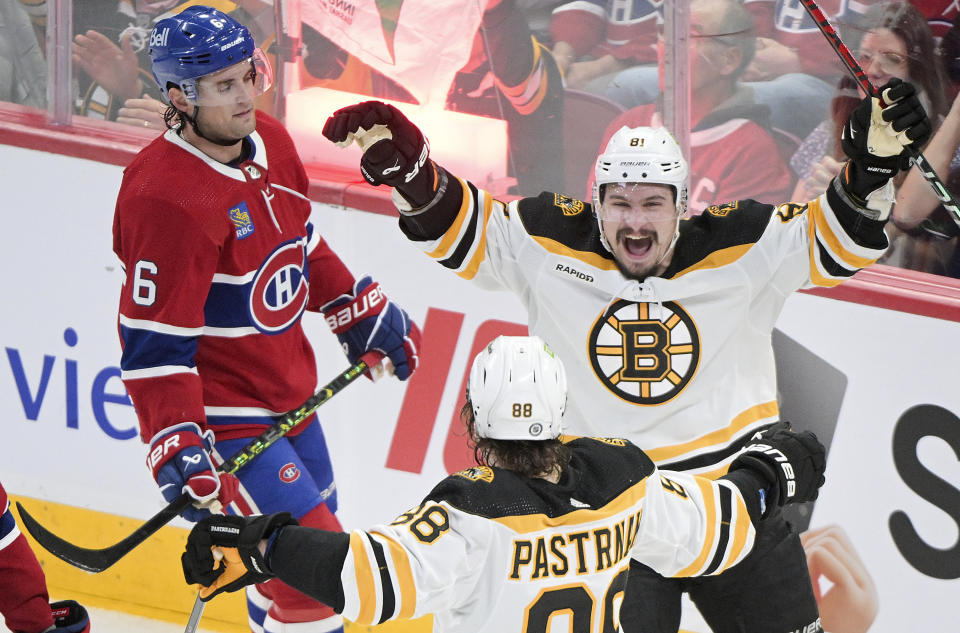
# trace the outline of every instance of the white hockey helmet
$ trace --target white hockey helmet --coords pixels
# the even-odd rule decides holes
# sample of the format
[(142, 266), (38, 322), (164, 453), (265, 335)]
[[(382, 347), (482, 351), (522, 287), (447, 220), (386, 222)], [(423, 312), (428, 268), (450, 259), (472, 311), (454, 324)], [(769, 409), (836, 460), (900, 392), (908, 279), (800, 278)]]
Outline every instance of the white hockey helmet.
[(674, 188), (677, 208), (681, 216), (686, 209), (689, 169), (678, 144), (670, 132), (664, 128), (642, 127), (630, 128), (624, 125), (611, 137), (602, 153), (598, 156), (595, 167), (595, 180), (593, 190), (594, 213), (599, 212), (600, 196), (600, 186), (613, 183), (644, 183), (669, 185)]
[(499, 336), (475, 357), (469, 378), (468, 396), (472, 406), (476, 434), (482, 438), (506, 440), (548, 440), (557, 438), (561, 433), (561, 419), (566, 405), (567, 385), (565, 370), (562, 363), (542, 339), (536, 336)]

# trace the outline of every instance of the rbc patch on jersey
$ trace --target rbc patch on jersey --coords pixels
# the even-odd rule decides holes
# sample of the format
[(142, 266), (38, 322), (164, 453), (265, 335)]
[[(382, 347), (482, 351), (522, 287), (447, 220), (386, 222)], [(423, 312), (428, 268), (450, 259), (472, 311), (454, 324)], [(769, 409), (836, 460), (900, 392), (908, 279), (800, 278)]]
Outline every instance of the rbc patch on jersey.
[(298, 479), (299, 479), (301, 473), (296, 464), (290, 462), (281, 467), (279, 474), (279, 478), (285, 483), (292, 483)]
[(241, 202), (235, 207), (231, 208), (228, 212), (230, 218), (235, 227), (236, 233), (236, 237), (239, 241), (249, 236), (254, 232), (255, 228), (249, 213), (247, 206), (245, 202)]

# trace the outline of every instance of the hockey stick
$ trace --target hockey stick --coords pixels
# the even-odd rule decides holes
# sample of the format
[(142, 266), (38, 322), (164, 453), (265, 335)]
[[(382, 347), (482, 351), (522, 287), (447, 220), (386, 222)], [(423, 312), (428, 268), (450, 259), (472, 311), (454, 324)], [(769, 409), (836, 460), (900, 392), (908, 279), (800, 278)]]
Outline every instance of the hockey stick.
[[(856, 81), (866, 94), (878, 98), (883, 101), (881, 96), (871, 82), (857, 60), (842, 41), (839, 35), (826, 16), (819, 7), (815, 0), (799, 0), (832, 47), (837, 53)], [(955, 223), (960, 227), (960, 201), (947, 189), (930, 164), (918, 148), (912, 148), (908, 150), (921, 174), (928, 183), (943, 206), (950, 214)]]
[[(38, 523), (18, 501), (16, 505), (24, 526), (43, 548), (62, 560), (90, 572), (99, 573), (111, 566), (175, 517), (195, 500), (189, 494), (183, 493), (123, 540), (109, 547), (101, 549), (90, 549), (79, 547), (57, 536)], [(368, 366), (362, 359), (324, 386), (299, 407), (288, 412), (262, 433), (217, 468), (220, 473), (232, 474), (250, 462), (270, 446), (308, 418), (319, 407), (368, 370)]]
[(184, 633), (195, 633), (198, 627), (199, 622), (201, 618), (206, 604), (201, 598), (199, 592), (191, 611)]

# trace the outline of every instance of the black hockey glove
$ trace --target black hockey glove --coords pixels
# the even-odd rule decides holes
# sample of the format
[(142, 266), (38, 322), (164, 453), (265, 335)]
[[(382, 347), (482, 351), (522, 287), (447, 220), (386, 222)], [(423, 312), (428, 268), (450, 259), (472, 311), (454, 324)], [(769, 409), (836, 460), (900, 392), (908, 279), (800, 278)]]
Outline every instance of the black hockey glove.
[(899, 171), (910, 168), (910, 148), (918, 151), (927, 143), (932, 130), (930, 121), (918, 97), (917, 91), (913, 85), (894, 78), (879, 89), (884, 105), (875, 97), (865, 97), (851, 114), (843, 130), (841, 142), (843, 151), (851, 160), (851, 165), (841, 173), (847, 190), (862, 200), (866, 200), (868, 195), (881, 187)]
[(344, 148), (356, 139), (364, 153), (360, 165), (362, 176), (372, 185), (386, 184), (397, 189), (414, 208), (422, 207), (433, 199), (437, 181), (434, 164), (429, 159), (429, 145), (423, 133), (395, 107), (378, 101), (367, 101), (337, 110), (326, 122), (322, 132), (325, 137)]
[(730, 466), (730, 473), (742, 468), (748, 468), (760, 475), (768, 483), (765, 516), (770, 516), (773, 510), (789, 503), (800, 503), (817, 499), (819, 489), (825, 481), (825, 449), (813, 433), (806, 431), (798, 433), (791, 431), (788, 422), (780, 422), (755, 435)]
[[(299, 524), (288, 512), (274, 514), (245, 517), (230, 515), (213, 515), (198, 522), (191, 531), (181, 561), (185, 579), (188, 584), (199, 584), (203, 586), (200, 593), (201, 599), (206, 601), (222, 592), (232, 592), (251, 584), (261, 583), (274, 577), (259, 550), (260, 540), (272, 538), (282, 527)], [(222, 556), (222, 561), (214, 553), (215, 547)]]

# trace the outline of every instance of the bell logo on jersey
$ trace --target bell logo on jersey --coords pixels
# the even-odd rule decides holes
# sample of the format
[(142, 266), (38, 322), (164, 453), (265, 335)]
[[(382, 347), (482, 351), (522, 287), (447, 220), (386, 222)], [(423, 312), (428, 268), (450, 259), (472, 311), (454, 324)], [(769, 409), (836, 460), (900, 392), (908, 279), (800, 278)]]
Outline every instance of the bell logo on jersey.
[(637, 405), (660, 405), (672, 399), (682, 392), (697, 370), (700, 356), (700, 341), (698, 331), (690, 315), (674, 302), (646, 303), (617, 300), (594, 323), (589, 336), (588, 350), (593, 370), (604, 386), (620, 398)]
[(255, 228), (253, 223), (247, 206), (245, 202), (241, 202), (235, 207), (231, 208), (228, 212), (231, 221), (235, 227), (236, 237), (239, 241), (249, 236), (254, 232)]
[(300, 477), (301, 472), (295, 464), (291, 462), (281, 467), (278, 474), (281, 481), (285, 483), (292, 483), (298, 480)]
[(251, 285), (248, 308), (252, 324), (260, 331), (267, 334), (276, 334), (284, 331), (296, 323), (302, 314), (307, 303), (309, 292), (305, 271), (306, 265), (305, 238), (301, 237), (281, 244), (266, 259), (255, 274)]

